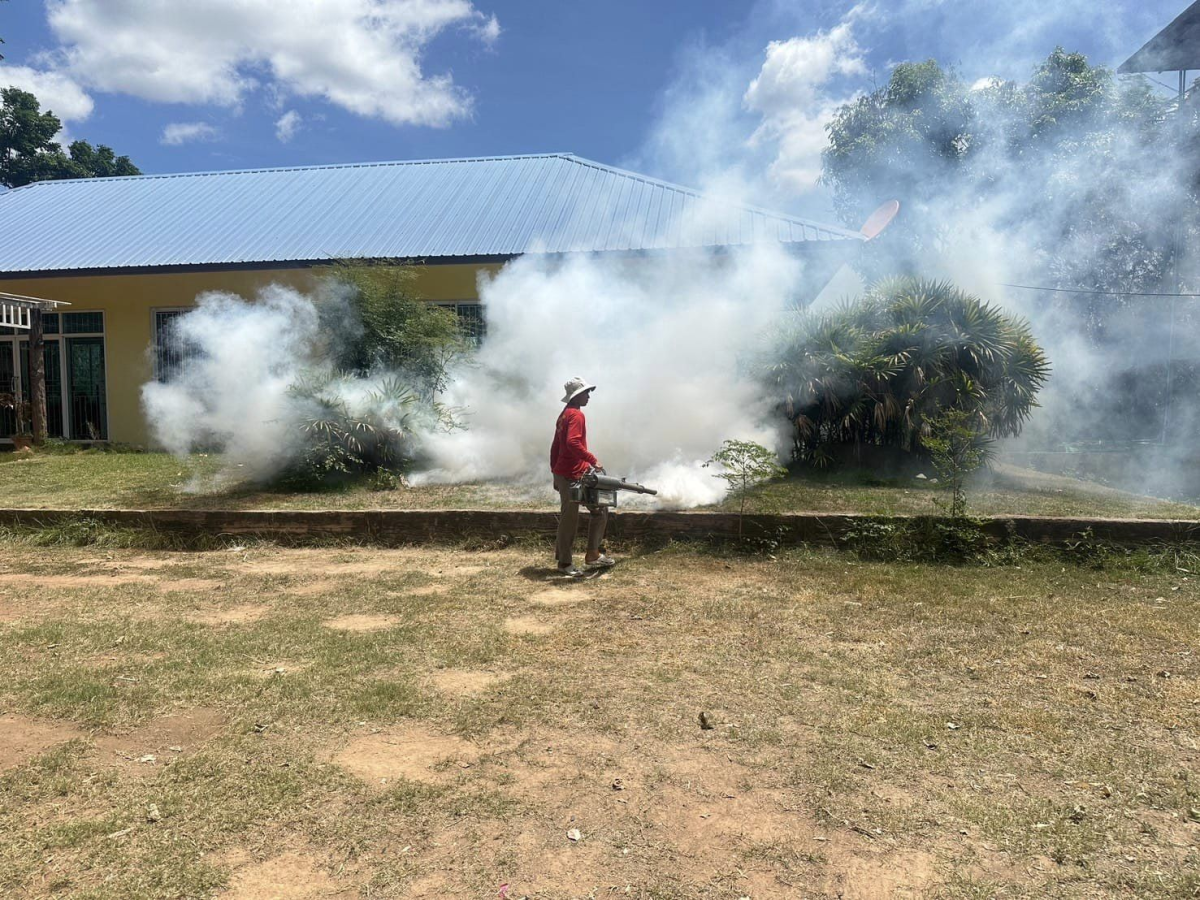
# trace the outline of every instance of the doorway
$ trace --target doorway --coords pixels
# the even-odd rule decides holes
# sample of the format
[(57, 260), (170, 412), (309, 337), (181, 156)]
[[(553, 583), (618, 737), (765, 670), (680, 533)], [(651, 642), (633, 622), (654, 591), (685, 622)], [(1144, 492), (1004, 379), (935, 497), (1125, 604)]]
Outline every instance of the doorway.
[[(49, 437), (72, 440), (108, 440), (105, 345), (103, 313), (97, 312), (48, 314), (44, 316), (44, 353), (47, 401), (47, 433)], [(5, 328), (0, 333), (0, 393), (16, 393), (25, 403), (31, 399), (31, 383), (29, 357), (29, 340), (27, 333)], [(9, 442), (17, 430), (17, 418), (13, 410), (0, 410), (0, 441)]]

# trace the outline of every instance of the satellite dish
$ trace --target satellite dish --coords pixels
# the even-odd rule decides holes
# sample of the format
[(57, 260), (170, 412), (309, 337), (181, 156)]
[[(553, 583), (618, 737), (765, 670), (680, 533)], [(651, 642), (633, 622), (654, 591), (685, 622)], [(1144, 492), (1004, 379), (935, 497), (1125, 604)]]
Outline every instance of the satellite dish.
[(878, 207), (867, 219), (860, 230), (867, 240), (872, 240), (886, 229), (898, 213), (900, 209), (900, 203), (896, 200), (890, 200)]

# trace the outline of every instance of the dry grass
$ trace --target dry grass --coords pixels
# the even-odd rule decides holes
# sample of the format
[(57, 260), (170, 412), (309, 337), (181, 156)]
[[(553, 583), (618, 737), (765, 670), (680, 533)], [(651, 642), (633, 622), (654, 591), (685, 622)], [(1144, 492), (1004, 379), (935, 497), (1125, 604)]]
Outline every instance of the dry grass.
[[(510, 898), (1097, 897), (1190, 898), (1200, 891), (1199, 663), (1195, 651), (1200, 594), (1190, 572), (1073, 569), (1041, 562), (1005, 569), (864, 564), (840, 555), (789, 553), (774, 561), (668, 550), (629, 559), (599, 579), (554, 584), (545, 553), (527, 549), (465, 555), (448, 550), (254, 550), (191, 555), (5, 546), (0, 602), (0, 895), (7, 897), (495, 897), (504, 883)], [(326, 627), (371, 620), (371, 629)]]
[[(48, 453), (25, 459), (0, 453), (0, 494), (6, 507), (89, 509), (139, 508), (310, 509), (555, 509), (558, 501), (548, 482), (535, 486), (500, 484), (431, 485), (398, 490), (374, 490), (362, 482), (316, 492), (272, 491), (233, 482), (219, 488), (215, 477), (223, 465), (219, 456), (196, 455), (183, 462), (165, 454), (88, 451), (74, 454)], [(1131, 494), (1089, 482), (1001, 465), (975, 479), (968, 492), (972, 511), (982, 515), (1026, 514), (1031, 515), (1200, 519), (1200, 507)], [(855, 512), (879, 515), (929, 514), (938, 511), (933, 500), (942, 494), (937, 485), (916, 479), (883, 479), (860, 473), (812, 473), (763, 486), (752, 493), (746, 509), (755, 512)], [(729, 500), (717, 508), (736, 509), (738, 504)], [(636, 505), (641, 498), (627, 498), (622, 502)]]

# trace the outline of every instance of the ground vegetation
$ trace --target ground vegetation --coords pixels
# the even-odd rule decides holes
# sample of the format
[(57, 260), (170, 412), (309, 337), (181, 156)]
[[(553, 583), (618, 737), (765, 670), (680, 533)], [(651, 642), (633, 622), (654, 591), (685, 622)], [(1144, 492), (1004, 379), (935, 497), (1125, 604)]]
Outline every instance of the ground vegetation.
[[(361, 476), (302, 490), (284, 485), (267, 486), (228, 478), (229, 464), (218, 454), (193, 454), (185, 458), (157, 452), (121, 452), (122, 447), (90, 449), (49, 441), (47, 447), (30, 456), (0, 452), (0, 490), (6, 507), (64, 509), (191, 508), (206, 509), (558, 509), (558, 497), (548, 486), (492, 483), (424, 484), (399, 491), (379, 491), (373, 477)], [(967, 480), (972, 508), (977, 515), (1045, 515), (1198, 519), (1200, 512), (1195, 505), (1137, 495), (1095, 483), (1007, 465), (1001, 461)], [(887, 516), (937, 513), (934, 500), (943, 491), (932, 468), (905, 475), (883, 476), (879, 471), (845, 468), (822, 470), (806, 468), (782, 479), (747, 489), (745, 513), (828, 512)], [(713, 508), (732, 512), (740, 509), (741, 497), (728, 497)], [(639, 503), (639, 498), (625, 498), (623, 504)]]

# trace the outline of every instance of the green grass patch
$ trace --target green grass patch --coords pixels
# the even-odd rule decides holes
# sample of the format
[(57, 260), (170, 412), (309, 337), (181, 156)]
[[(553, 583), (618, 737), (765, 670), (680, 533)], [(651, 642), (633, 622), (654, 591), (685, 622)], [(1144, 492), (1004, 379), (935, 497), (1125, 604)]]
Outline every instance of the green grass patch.
[[(182, 460), (162, 452), (114, 453), (95, 449), (71, 453), (50, 451), (26, 459), (0, 453), (0, 490), (8, 507), (27, 509), (385, 509), (557, 509), (558, 501), (549, 484), (530, 486), (497, 483), (404, 487), (382, 490), (369, 478), (315, 491), (268, 490), (239, 481), (235, 473), (224, 472), (221, 456), (197, 454)], [(1199, 519), (1200, 507), (1132, 494), (1087, 481), (999, 465), (994, 470), (976, 473), (967, 484), (969, 510), (976, 515), (1036, 515)], [(934, 502), (943, 492), (931, 479), (883, 478), (866, 471), (808, 472), (754, 488), (747, 494), (747, 513), (838, 512), (877, 515), (931, 515), (940, 512)], [(61, 543), (81, 543), (79, 534), (63, 534), (46, 540)], [(741, 502), (730, 499), (711, 508), (736, 512)]]

